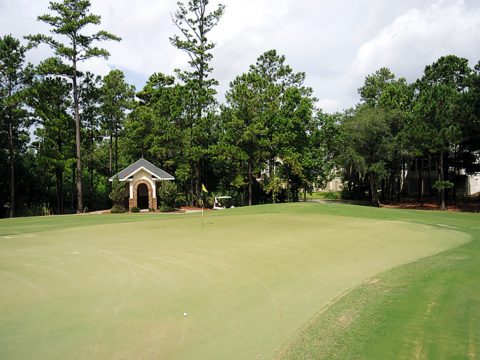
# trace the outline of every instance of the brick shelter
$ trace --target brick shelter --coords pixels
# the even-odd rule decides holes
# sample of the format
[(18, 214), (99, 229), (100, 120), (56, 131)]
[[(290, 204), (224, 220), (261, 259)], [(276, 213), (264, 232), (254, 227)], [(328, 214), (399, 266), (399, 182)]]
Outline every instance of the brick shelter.
[(137, 207), (141, 209), (153, 209), (157, 210), (157, 184), (162, 181), (171, 181), (175, 180), (174, 177), (163, 170), (157, 167), (143, 158), (142, 158), (137, 161), (110, 178), (110, 182), (117, 176), (119, 180), (128, 184), (128, 206), (130, 211), (133, 207)]

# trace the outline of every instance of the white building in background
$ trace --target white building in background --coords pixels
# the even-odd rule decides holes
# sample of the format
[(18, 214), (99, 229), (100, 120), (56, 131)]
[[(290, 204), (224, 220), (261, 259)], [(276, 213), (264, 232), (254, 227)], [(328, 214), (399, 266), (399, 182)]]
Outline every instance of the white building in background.
[(468, 195), (479, 195), (480, 191), (480, 173), (476, 173), (478, 174), (468, 176), (467, 183), (467, 191)]
[[(438, 180), (438, 170), (435, 162), (432, 158), (429, 162), (427, 158), (417, 158), (412, 160), (405, 174), (402, 187), (409, 196), (415, 196), (422, 190), (423, 195), (429, 196), (434, 183)], [(458, 169), (455, 179), (456, 192), (457, 196), (471, 196), (480, 193), (480, 173), (472, 174), (467, 174), (464, 169)]]
[(331, 180), (332, 181), (327, 182), (327, 183), (324, 188), (318, 188), (317, 191), (324, 192), (338, 192), (342, 190), (343, 189), (343, 185), (342, 180), (340, 177), (336, 177)]
[[(427, 159), (418, 158), (412, 160), (402, 177), (402, 191), (410, 196), (416, 196), (419, 192), (421, 186), (423, 189), (423, 195), (429, 196), (431, 188), (438, 179), (438, 173), (435, 162)], [(457, 172), (456, 183), (457, 196), (480, 196), (480, 173), (468, 175), (463, 169)], [(326, 192), (335, 192), (342, 191), (343, 187), (343, 183), (341, 178), (336, 176), (322, 188), (316, 188), (315, 191)]]

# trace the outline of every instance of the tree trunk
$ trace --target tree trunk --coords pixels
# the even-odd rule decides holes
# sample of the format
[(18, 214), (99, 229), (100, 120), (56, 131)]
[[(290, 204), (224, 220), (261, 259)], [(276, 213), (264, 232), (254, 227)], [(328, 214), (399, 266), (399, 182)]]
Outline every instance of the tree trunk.
[(292, 196), (293, 202), (299, 202), (299, 190), (296, 182), (294, 182), (291, 187), (292, 191)]
[(394, 173), (393, 172), (387, 176), (385, 180), (386, 183), (385, 188), (385, 193), (384, 197), (388, 202), (392, 201), (393, 197), (393, 192), (395, 181), (394, 177)]
[(72, 164), (72, 177), (71, 190), (70, 209), (75, 209), (75, 205), (76, 189), (76, 165), (74, 164)]
[[(195, 206), (196, 202), (195, 195), (195, 163), (193, 159), (192, 158), (192, 154), (190, 154), (190, 184), (191, 202), (191, 206)], [(192, 116), (190, 120), (190, 152), (192, 151), (194, 144), (193, 134), (194, 120), (194, 116)]]
[(92, 125), (90, 136), (91, 140), (90, 147), (90, 166), (89, 164), (90, 170), (89, 168), (90, 176), (90, 207), (92, 211), (94, 207), (94, 144), (94, 138), (93, 127)]
[(94, 183), (94, 173), (93, 164), (91, 164), (92, 168), (90, 170), (90, 210), (92, 210), (97, 207), (95, 206), (94, 205), (95, 201), (94, 196), (94, 188), (95, 190)]
[[(439, 178), (443, 185), (444, 177), (444, 154), (443, 149), (440, 155)], [(446, 209), (445, 198), (445, 190), (444, 186), (441, 186), (440, 194), (441, 200), (441, 209), (444, 210)]]
[(396, 198), (399, 181), (399, 172), (394, 170), (393, 170), (391, 175), (390, 178), (390, 186), (389, 201), (394, 202), (395, 202)]
[(291, 199), (291, 191), (289, 178), (288, 169), (286, 172), (286, 191), (287, 199), (287, 203), (289, 203)]
[(352, 172), (352, 166), (349, 167), (348, 176), (348, 181), (347, 185), (349, 194), (351, 195), (353, 191), (353, 187)]
[(424, 189), (424, 184), (423, 171), (422, 164), (419, 165), (419, 163), (418, 159), (415, 160), (416, 164), (416, 168), (418, 173), (418, 200), (422, 205), (424, 201), (423, 196), (424, 198), (424, 192), (423, 187)]
[[(83, 209), (82, 175), (81, 148), (81, 126), (79, 110), (79, 102), (77, 84), (77, 71), (76, 60), (74, 57), (73, 64), (73, 92), (74, 104), (76, 144), (76, 156), (77, 160), (76, 179), (77, 201), (77, 213), (82, 213)], [(74, 42), (74, 53), (76, 50), (76, 46)]]
[(115, 126), (115, 158), (114, 162), (115, 166), (115, 174), (117, 174), (118, 170), (118, 128), (119, 127)]
[(13, 126), (11, 116), (9, 122), (9, 154), (10, 176), (10, 205), (9, 218), (13, 218), (15, 214), (15, 175), (14, 168), (15, 158), (13, 136)]
[(429, 153), (428, 160), (428, 166), (427, 177), (428, 175), (427, 183), (429, 194), (429, 198), (433, 197), (432, 196), (432, 192), (431, 177), (431, 169), (430, 171), (431, 165), (431, 156)]
[(109, 142), (109, 172), (110, 176), (112, 176), (114, 175), (113, 170), (113, 137), (112, 133), (110, 133)]
[(372, 205), (378, 207), (381, 205), (379, 199), (377, 188), (376, 179), (374, 174), (372, 173), (370, 173), (370, 177), (371, 193)]
[(397, 190), (395, 196), (398, 204), (401, 200), (402, 184), (402, 176), (400, 173), (400, 175), (397, 179)]
[(401, 162), (401, 175), (399, 180), (399, 184), (398, 191), (397, 199), (399, 203), (402, 201), (402, 190), (405, 185), (405, 177), (406, 171), (405, 169), (406, 163), (404, 159), (402, 159)]
[(380, 186), (381, 188), (381, 193), (380, 198), (383, 203), (385, 201), (385, 197), (386, 189), (388, 188), (387, 181), (386, 179), (382, 179), (381, 182)]
[[(205, 110), (206, 106), (203, 99), (206, 93), (204, 86), (204, 81), (205, 61), (202, 51), (200, 55), (198, 79), (199, 83), (199, 89), (197, 95), (198, 106), (197, 107), (197, 120), (196, 124), (201, 126), (202, 122), (203, 114)], [(197, 197), (200, 197), (200, 194), (203, 194), (203, 190), (201, 187), (201, 167), (200, 160), (195, 160), (195, 170), (196, 192)], [(206, 38), (204, 31), (204, 14), (205, 8), (202, 8), (200, 17), (199, 28), (199, 33), (200, 37), (201, 47), (203, 49), (205, 48)], [(192, 141), (193, 139), (193, 131), (192, 133)]]
[(248, 205), (251, 206), (252, 206), (252, 196), (253, 198), (252, 191), (252, 181), (253, 183), (252, 177), (253, 179), (252, 172), (252, 166), (251, 161), (249, 158), (248, 165)]
[(369, 179), (370, 185), (368, 188), (368, 196), (372, 201), (373, 204), (373, 196), (372, 187), (372, 183)]
[(270, 158), (269, 163), (269, 175), (271, 179), (271, 181), (274, 181), (275, 187), (272, 192), (272, 203), (275, 204), (276, 202), (276, 190), (275, 175), (276, 177), (275, 171), (274, 158)]
[(401, 190), (403, 179), (403, 171), (404, 167), (403, 162), (404, 164), (403, 159), (401, 159), (399, 168), (400, 174), (396, 173), (398, 174), (397, 182), (396, 183), (397, 187), (396, 192), (396, 199), (397, 203), (400, 203), (401, 199)]
[(58, 168), (55, 170), (56, 180), (56, 188), (57, 208), (57, 213), (60, 214), (64, 214), (64, 210), (63, 179), (63, 169)]
[(194, 206), (195, 204), (195, 198), (194, 200), (195, 195), (194, 180), (193, 161), (191, 162), (190, 177), (190, 206)]
[(201, 178), (201, 167), (200, 162), (198, 159), (195, 163), (195, 186), (197, 201), (197, 205), (199, 205), (198, 200), (201, 196), (202, 197), (203, 190), (201, 186), (202, 185)]
[[(454, 152), (453, 165), (454, 163), (453, 170), (453, 184), (452, 193), (453, 201), (456, 206), (457, 202), (457, 183), (456, 178), (457, 180), (457, 148), (456, 146)], [(448, 165), (447, 167), (447, 172), (448, 170)], [(448, 163), (448, 158), (447, 161)], [(448, 173), (447, 176), (448, 178)]]
[(423, 175), (423, 169), (419, 172), (421, 172), (421, 194), (420, 198), (422, 206), (424, 202), (425, 193), (424, 190), (425, 184), (425, 180)]

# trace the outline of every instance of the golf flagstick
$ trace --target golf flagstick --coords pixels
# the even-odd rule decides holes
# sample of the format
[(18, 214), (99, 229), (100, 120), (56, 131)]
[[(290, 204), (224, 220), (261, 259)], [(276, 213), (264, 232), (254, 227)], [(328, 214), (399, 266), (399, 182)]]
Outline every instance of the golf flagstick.
[(202, 214), (202, 225), (204, 225), (204, 206), (206, 198), (205, 194), (208, 193), (208, 192), (204, 184), (202, 183)]

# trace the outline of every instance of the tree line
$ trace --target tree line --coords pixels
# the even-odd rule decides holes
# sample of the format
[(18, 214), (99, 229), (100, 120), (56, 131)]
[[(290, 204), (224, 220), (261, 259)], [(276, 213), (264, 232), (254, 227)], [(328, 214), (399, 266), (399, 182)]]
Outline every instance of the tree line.
[[(338, 173), (344, 179), (344, 197), (368, 198), (377, 205), (382, 201), (400, 201), (406, 197), (404, 187), (406, 171), (416, 159), (426, 159), (439, 176), (430, 186), (444, 205), (447, 198), (455, 199), (456, 177), (461, 169), (469, 173), (478, 172), (480, 96), (480, 62), (472, 70), (465, 59), (451, 55), (443, 57), (425, 68), (423, 76), (413, 83), (397, 77), (386, 67), (368, 76), (359, 91), (362, 100), (356, 106), (341, 113), (327, 114), (317, 107), (312, 89), (305, 85), (306, 74), (291, 69), (284, 56), (273, 50), (265, 51), (246, 71), (231, 80), (223, 105), (216, 100), (217, 81), (213, 78), (211, 62), (215, 45), (208, 37), (226, 10), (222, 4), (210, 10), (208, 0), (192, 0), (179, 2), (172, 18), (178, 32), (170, 37), (171, 45), (188, 54), (188, 70), (176, 70), (174, 74), (153, 73), (143, 88), (138, 90), (126, 82), (123, 72), (117, 69), (103, 77), (78, 70), (79, 63), (94, 57), (108, 58), (108, 51), (97, 46), (104, 41), (121, 41), (119, 37), (102, 30), (89, 34), (84, 29), (100, 26), (100, 16), (91, 14), (89, 0), (65, 0), (50, 3), (49, 13), (37, 18), (50, 26), (52, 35), (39, 34), (26, 36), (26, 44), (8, 34), (0, 39), (0, 216), (16, 216), (104, 209), (110, 207), (110, 177), (141, 156), (175, 176), (178, 193), (177, 203), (195, 205), (201, 200), (202, 183), (213, 193), (231, 195), (239, 205), (300, 200), (301, 196), (323, 185)], [(26, 51), (43, 43), (52, 49), (52, 56), (34, 66), (25, 62)]]
[(473, 69), (469, 67), (468, 60), (452, 55), (448, 55), (425, 67), (422, 77), (410, 84), (403, 78), (398, 78), (387, 68), (382, 68), (366, 77), (364, 84), (359, 90), (361, 102), (355, 109), (339, 115), (332, 147), (336, 154), (337, 163), (341, 168), (346, 187), (345, 192), (351, 195), (368, 193), (373, 205), (379, 205), (381, 201), (400, 201), (405, 197), (414, 195), (406, 193), (405, 178), (409, 170), (416, 171), (417, 190), (416, 199), (421, 202), (427, 197), (437, 199), (444, 210), (447, 198), (453, 202), (457, 200), (457, 189), (462, 186), (466, 175), (480, 172), (480, 102), (480, 61)]

